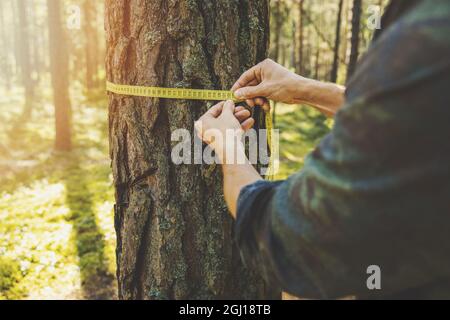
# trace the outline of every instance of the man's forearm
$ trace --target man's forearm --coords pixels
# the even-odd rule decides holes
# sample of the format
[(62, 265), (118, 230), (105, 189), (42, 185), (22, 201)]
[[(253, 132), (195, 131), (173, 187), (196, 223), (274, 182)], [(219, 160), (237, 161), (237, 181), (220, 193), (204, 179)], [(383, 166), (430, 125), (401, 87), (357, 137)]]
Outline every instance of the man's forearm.
[(295, 103), (307, 104), (315, 107), (328, 116), (334, 116), (339, 109), (343, 106), (345, 99), (345, 87), (336, 84), (324, 82), (303, 78), (299, 76), (295, 83), (292, 83), (292, 93)]
[(242, 148), (237, 148), (238, 156), (242, 156), (246, 160), (245, 164), (235, 164), (237, 163), (229, 164), (223, 164), (224, 186), (224, 193), (226, 202), (231, 213), (234, 218), (236, 218), (237, 212), (237, 204), (240, 193), (243, 188), (260, 180), (262, 180), (262, 178), (258, 173), (254, 167), (250, 164), (245, 155), (244, 149), (242, 145)]

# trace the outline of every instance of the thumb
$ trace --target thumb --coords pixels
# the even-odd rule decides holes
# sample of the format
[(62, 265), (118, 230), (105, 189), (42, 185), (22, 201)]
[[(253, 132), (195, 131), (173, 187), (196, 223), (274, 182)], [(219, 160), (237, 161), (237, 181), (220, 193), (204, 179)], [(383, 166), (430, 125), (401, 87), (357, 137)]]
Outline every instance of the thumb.
[(235, 109), (235, 105), (233, 101), (231, 100), (227, 100), (229, 101), (226, 101), (223, 107), (223, 109), (222, 113), (225, 114), (234, 115)]
[(262, 84), (257, 85), (259, 86), (252, 86), (246, 87), (239, 89), (234, 93), (236, 97), (236, 98), (245, 100), (246, 99), (250, 99), (258, 97), (264, 97), (266, 93), (265, 91), (266, 91)]

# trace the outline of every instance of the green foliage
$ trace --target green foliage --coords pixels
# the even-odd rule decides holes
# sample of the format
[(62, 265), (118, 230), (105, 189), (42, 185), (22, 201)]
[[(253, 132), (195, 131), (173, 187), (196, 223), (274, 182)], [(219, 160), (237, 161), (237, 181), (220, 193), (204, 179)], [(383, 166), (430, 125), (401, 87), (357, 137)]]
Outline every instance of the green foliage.
[[(13, 122), (17, 115), (11, 102), (17, 97), (12, 94), (9, 101), (0, 101), (0, 120), (11, 119), (0, 130), (3, 145), (10, 152), (0, 154), (0, 163), (5, 166), (0, 172), (0, 292), (0, 299), (45, 299), (114, 298), (116, 289), (113, 275), (115, 271), (115, 240), (113, 216), (113, 191), (108, 157), (107, 118), (104, 98), (86, 103), (83, 97), (75, 95), (74, 129), (76, 149), (70, 154), (52, 152), (54, 128), (51, 109), (52, 105), (42, 104), (35, 112), (33, 119), (21, 125), (19, 130), (13, 131)], [(20, 91), (16, 100), (20, 101)]]
[(22, 274), (20, 270), (20, 265), (16, 262), (10, 259), (7, 259), (0, 257), (0, 300), (10, 299), (17, 299), (21, 297), (23, 293), (18, 289), (17, 290), (16, 285), (20, 282), (22, 278)]
[[(114, 298), (115, 239), (112, 207), (114, 200), (108, 149), (108, 130), (106, 100), (102, 82), (105, 78), (104, 68), (97, 71), (98, 89), (88, 91), (84, 88), (85, 76), (83, 68), (84, 47), (80, 46), (85, 40), (82, 32), (75, 32), (71, 34), (73, 45), (70, 89), (72, 98), (75, 150), (69, 154), (57, 154), (52, 152), (54, 140), (54, 112), (48, 74), (42, 70), (36, 85), (32, 118), (22, 118), (23, 92), (18, 81), (20, 74), (13, 75), (12, 87), (0, 93), (0, 222), (0, 299), (46, 298)], [(281, 167), (277, 178), (282, 179), (302, 168), (305, 157), (329, 131), (332, 121), (326, 119), (312, 108), (279, 104), (276, 117), (281, 139), (280, 144)], [(316, 77), (320, 80), (326, 80), (331, 66), (336, 18), (337, 1), (308, 1), (304, 1), (308, 19), (304, 18), (303, 68), (306, 76)], [(279, 60), (292, 70), (298, 68), (300, 15), (297, 1), (282, 0), (279, 12), (272, 10), (272, 24), (277, 18), (281, 21), (280, 34)], [(195, 55), (181, 67), (186, 82), (175, 84), (181, 88), (193, 84), (212, 87), (210, 76)], [(343, 82), (346, 77), (345, 63), (348, 59), (348, 43), (350, 1), (346, 0), (342, 30), (341, 62), (338, 79)], [(253, 15), (251, 19), (242, 19), (238, 27), (258, 32), (262, 29), (257, 18)], [(362, 27), (361, 41), (362, 53), (370, 40), (372, 31)], [(43, 31), (47, 24), (46, 14), (38, 14), (38, 29)], [(198, 12), (198, 2), (189, 0), (185, 2), (188, 10)], [(156, 289), (150, 291), (150, 297), (158, 299), (168, 298)], [(220, 37), (212, 38), (205, 34), (207, 46), (216, 44)], [(243, 46), (251, 41), (251, 37), (244, 32), (240, 42)], [(159, 34), (149, 34), (147, 40), (157, 43)], [(169, 228), (171, 222), (161, 219), (161, 228)], [(13, 63), (13, 51), (9, 50), (8, 57), (9, 64)], [(213, 5), (213, 1), (204, 1), (205, 10)], [(45, 6), (45, 1), (36, 1), (42, 10)], [(10, 27), (14, 25), (11, 17), (5, 20)], [(175, 269), (184, 274), (184, 264)], [(198, 25), (199, 32), (205, 32), (205, 26)], [(365, 7), (378, 1), (365, 1)], [(271, 38), (276, 36), (272, 25)], [(219, 264), (220, 259), (208, 263)], [(273, 10), (277, 1), (271, 1)]]
[(306, 106), (290, 105), (279, 104), (277, 107), (277, 118), (276, 129), (280, 129), (280, 170), (276, 177), (278, 179), (284, 179), (302, 168), (304, 163), (304, 159), (315, 147), (319, 142), (330, 130), (332, 124), (332, 120), (328, 119), (313, 108)]
[[(113, 190), (108, 156), (105, 100), (86, 102), (81, 98), (75, 105), (74, 121), (76, 150), (69, 154), (57, 154), (50, 152), (52, 145), (52, 119), (49, 105), (36, 115), (34, 120), (23, 126), (19, 132), (12, 133), (9, 126), (0, 131), (5, 138), (5, 147), (19, 157), (31, 162), (23, 167), (10, 166), (0, 174), (1, 191), (0, 196), (0, 282), (0, 299), (44, 298), (114, 298), (115, 248), (115, 239), (113, 217)], [(330, 122), (312, 108), (279, 104), (277, 108), (277, 126), (281, 131), (281, 169), (278, 178), (285, 178), (302, 167), (303, 159), (329, 130)], [(0, 117), (14, 119), (15, 114), (9, 103), (0, 101)], [(164, 298), (164, 293), (155, 291), (151, 293), (153, 298)], [(161, 219), (162, 224), (169, 223)]]
[[(278, 62), (293, 70), (302, 70), (302, 75), (324, 81), (329, 81), (334, 55), (335, 34), (339, 0), (303, 0), (303, 22), (300, 15), (300, 0), (270, 0), (271, 10), (271, 30), (270, 34), (271, 40), (270, 57), (274, 59), (278, 56)], [(340, 38), (341, 42), (339, 56), (338, 83), (345, 83), (350, 51), (351, 13), (353, 0), (344, 0), (342, 15)], [(389, 1), (386, 0), (364, 0), (363, 5), (363, 16), (361, 20), (360, 41), (360, 53), (364, 53), (368, 47), (373, 35), (373, 31), (365, 25), (369, 14), (368, 7), (374, 5), (384, 9)], [(302, 29), (303, 37), (300, 44), (300, 34)], [(302, 61), (300, 61), (300, 51), (302, 51)]]

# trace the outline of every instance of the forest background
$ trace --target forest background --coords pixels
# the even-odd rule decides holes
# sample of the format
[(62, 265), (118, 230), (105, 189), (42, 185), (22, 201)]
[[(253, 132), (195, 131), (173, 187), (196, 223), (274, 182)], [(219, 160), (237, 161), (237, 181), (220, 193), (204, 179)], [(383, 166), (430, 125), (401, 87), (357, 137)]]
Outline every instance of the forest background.
[[(117, 299), (114, 217), (114, 192), (108, 144), (108, 104), (105, 89), (105, 60), (104, 1), (85, 0), (0, 0), (0, 299)], [(357, 60), (369, 46), (374, 30), (368, 27), (368, 22), (376, 11), (382, 12), (387, 4), (386, 0), (271, 0), (270, 5), (270, 44), (269, 57), (304, 76), (344, 84), (354, 68)], [(307, 106), (273, 105), (276, 128), (280, 129), (280, 150), (281, 170), (276, 178), (283, 179), (301, 168), (305, 157), (331, 128), (333, 122)]]

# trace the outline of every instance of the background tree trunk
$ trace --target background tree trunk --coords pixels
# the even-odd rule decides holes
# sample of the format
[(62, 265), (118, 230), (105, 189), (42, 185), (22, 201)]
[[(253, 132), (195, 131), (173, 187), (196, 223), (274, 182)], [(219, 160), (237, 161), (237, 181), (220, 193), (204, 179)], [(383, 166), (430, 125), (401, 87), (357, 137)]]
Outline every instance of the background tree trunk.
[(351, 47), (351, 51), (348, 65), (347, 78), (348, 79), (351, 77), (356, 67), (359, 55), (360, 26), (362, 10), (362, 0), (353, 0), (352, 19), (352, 24)]
[(337, 82), (339, 63), (339, 52), (341, 40), (341, 28), (342, 16), (343, 0), (339, 0), (337, 18), (336, 26), (335, 39), (334, 49), (333, 56), (333, 63), (330, 77), (330, 81), (333, 83)]
[(96, 5), (95, 1), (89, 0), (84, 0), (83, 7), (84, 17), (83, 21), (84, 25), (85, 39), (85, 44), (86, 72), (86, 87), (89, 91), (94, 88), (97, 81), (97, 61), (96, 57), (98, 50), (98, 38), (96, 34), (98, 30), (95, 28), (96, 16)]
[(320, 53), (321, 49), (318, 45), (316, 50), (315, 57), (314, 74), (314, 79), (319, 79), (320, 73), (319, 74), (320, 68)]
[(55, 114), (55, 127), (56, 131), (55, 144), (55, 150), (60, 151), (70, 151), (72, 147), (71, 138), (71, 106), (68, 88), (69, 88), (69, 78), (67, 41), (63, 26), (61, 22), (61, 17), (60, 0), (47, 0), (48, 13), (49, 35), (50, 65), (54, 100)]
[(351, 37), (350, 26), (350, 20), (349, 22), (350, 14), (350, 10), (351, 0), (344, 0), (343, 9), (343, 15), (342, 19), (343, 23), (343, 31), (341, 37), (341, 49), (340, 60), (345, 66), (345, 78), (342, 80), (345, 80), (347, 71), (347, 65), (349, 58), (349, 46)]
[(25, 104), (23, 112), (23, 117), (24, 119), (28, 118), (31, 114), (32, 109), (33, 93), (33, 82), (31, 76), (30, 48), (29, 37), (29, 30), (27, 10), (25, 0), (17, 0), (18, 18), (18, 48), (19, 62), (21, 73), (21, 78), (25, 91)]
[(298, 56), (297, 73), (301, 75), (303, 75), (304, 67), (303, 69), (303, 65), (304, 39), (304, 9), (303, 11), (304, 0), (299, 0), (299, 10), (298, 39), (298, 45), (299, 47), (298, 52)]
[(292, 23), (292, 27), (291, 34), (292, 42), (290, 55), (290, 67), (294, 69), (294, 71), (297, 67), (297, 58), (296, 60), (297, 52), (297, 26), (295, 20), (293, 20)]
[(283, 19), (282, 6), (281, 0), (275, 0), (274, 15), (273, 14), (274, 22), (274, 39), (273, 47), (272, 45), (273, 51), (272, 56), (275, 61), (279, 63), (280, 58), (281, 44), (281, 35), (283, 23)]
[(11, 89), (12, 77), (10, 65), (9, 55), (10, 45), (9, 37), (7, 36), (6, 29), (4, 9), (4, 5), (3, 1), (0, 1), (0, 27), (1, 49), (1, 58), (2, 60), (0, 65), (3, 71), (5, 86), (8, 91)]
[(18, 15), (17, 13), (18, 11), (16, 2), (11, 1), (10, 3), (10, 7), (12, 14), (12, 21), (13, 29), (11, 32), (13, 36), (11, 37), (14, 56), (14, 58), (13, 73), (18, 76), (18, 80), (21, 80), (20, 73), (20, 51), (18, 37), (19, 39), (19, 33), (18, 29), (19, 29)]
[[(119, 294), (120, 298), (127, 299), (274, 298), (254, 271), (244, 271), (238, 253), (232, 245), (232, 222), (223, 199), (221, 174), (219, 166), (195, 165), (174, 165), (171, 160), (171, 131), (182, 127), (193, 133), (193, 123), (207, 108), (207, 104), (202, 102), (169, 100), (110, 95), (109, 111), (110, 131), (110, 146), (117, 204), (115, 208)], [(107, 76), (110, 81), (123, 84), (154, 86), (228, 89), (243, 71), (266, 57), (268, 44), (268, 0), (215, 1), (199, 0), (194, 1), (182, 0), (177, 1), (149, 0), (143, 2), (120, 0), (106, 0), (105, 22), (107, 34)]]
[(30, 19), (30, 55), (31, 75), (33, 86), (37, 86), (40, 78), (39, 69), (40, 62), (39, 57), (39, 51), (38, 36), (31, 36), (33, 34), (39, 29), (37, 23), (37, 12), (36, 14), (37, 5), (35, 1), (27, 3), (27, 7), (28, 15)]

